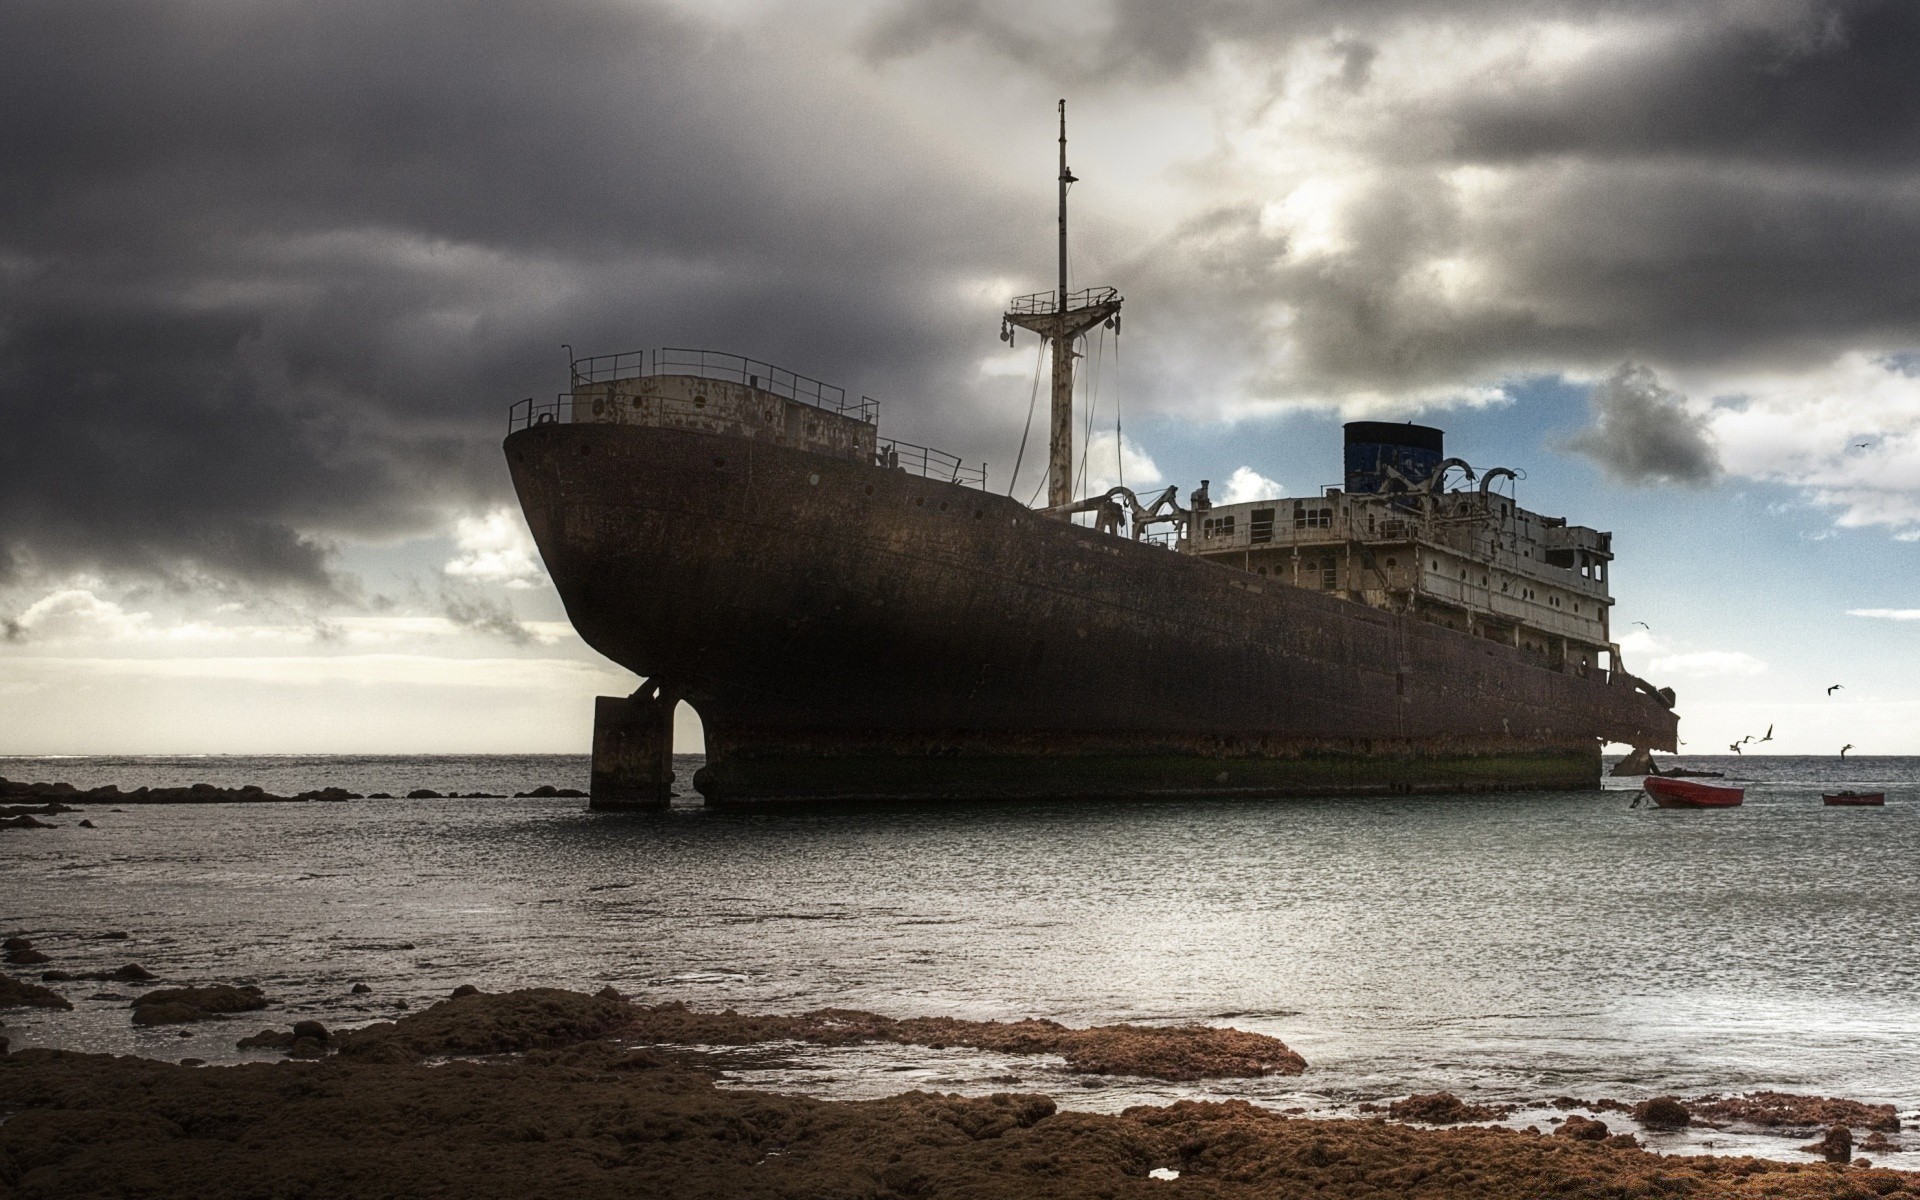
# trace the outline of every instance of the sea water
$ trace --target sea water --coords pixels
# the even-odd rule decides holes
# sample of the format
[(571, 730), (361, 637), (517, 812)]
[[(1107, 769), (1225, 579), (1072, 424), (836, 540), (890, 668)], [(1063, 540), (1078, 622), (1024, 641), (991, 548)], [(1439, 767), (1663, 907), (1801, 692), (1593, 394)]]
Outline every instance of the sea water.
[[(837, 1096), (1008, 1090), (1012, 1077), (1073, 1107), (1108, 1110), (1183, 1097), (1239, 1097), (1331, 1115), (1377, 1099), (1445, 1088), (1472, 1099), (1523, 1104), (1513, 1123), (1544, 1123), (1551, 1096), (1637, 1098), (1774, 1088), (1920, 1106), (1920, 759), (1752, 757), (1679, 761), (1724, 772), (1748, 797), (1738, 810), (1676, 811), (1631, 807), (1638, 781), (1608, 779), (1608, 791), (1421, 798), (935, 805), (740, 812), (705, 810), (687, 784), (700, 760), (681, 757), (675, 806), (651, 815), (590, 813), (582, 800), (407, 800), (253, 805), (87, 806), (48, 830), (0, 831), (0, 929), (27, 932), (62, 970), (96, 970), (135, 960), (170, 983), (257, 982), (276, 1003), (269, 1012), (184, 1029), (130, 1025), (127, 984), (61, 983), (77, 1011), (4, 1013), (12, 1043), (231, 1062), (236, 1036), (310, 1015), (343, 1026), (414, 1011), (458, 986), (616, 988), (639, 999), (785, 1013), (832, 1005), (902, 1015), (1225, 1024), (1279, 1036), (1311, 1063), (1305, 1076), (1186, 1084), (1070, 1077), (1056, 1062), (910, 1047), (717, 1050), (728, 1083)], [(587, 761), (579, 756), (299, 757), (0, 759), (0, 776), (122, 786), (256, 783), (270, 790), (501, 792), (586, 785)], [(1884, 809), (1826, 809), (1819, 794), (1843, 786), (1889, 793)], [(1665, 1148), (1753, 1149), (1749, 1139), (1698, 1132), (1650, 1139)], [(1912, 1152), (1880, 1160), (1920, 1167)]]

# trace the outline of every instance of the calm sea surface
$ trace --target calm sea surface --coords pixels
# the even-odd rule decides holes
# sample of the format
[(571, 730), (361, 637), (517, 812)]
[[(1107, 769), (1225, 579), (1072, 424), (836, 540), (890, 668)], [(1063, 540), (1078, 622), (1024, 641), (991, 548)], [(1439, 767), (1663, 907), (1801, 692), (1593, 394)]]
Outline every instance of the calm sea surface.
[[(1189, 1085), (1083, 1080), (1031, 1060), (899, 1047), (723, 1053), (733, 1083), (838, 1096), (1005, 1090), (1008, 1073), (1084, 1109), (1207, 1094), (1339, 1113), (1364, 1100), (1443, 1088), (1480, 1099), (1535, 1103), (1516, 1123), (1542, 1120), (1537, 1102), (1561, 1094), (1626, 1098), (1772, 1087), (1920, 1106), (1920, 759), (1749, 758), (1682, 761), (1723, 770), (1748, 789), (1745, 807), (1719, 813), (1629, 809), (1635, 782), (1600, 794), (1212, 803), (1076, 803), (750, 813), (707, 812), (685, 786), (699, 759), (681, 760), (682, 799), (666, 814), (598, 815), (578, 800), (459, 800), (100, 808), (58, 817), (58, 830), (0, 832), (0, 928), (30, 933), (61, 969), (96, 969), (136, 960), (171, 982), (257, 981), (277, 1002), (273, 1012), (179, 1032), (131, 1027), (122, 985), (64, 984), (76, 1013), (6, 1013), (13, 1042), (231, 1061), (237, 1035), (304, 1016), (350, 1025), (443, 997), (454, 985), (615, 987), (641, 998), (773, 1012), (842, 1005), (904, 1015), (1229, 1024), (1281, 1036), (1312, 1064), (1303, 1077)], [(358, 791), (508, 791), (586, 784), (584, 757), (0, 758), (0, 776), (94, 784), (256, 783), (280, 793), (331, 785)], [(1817, 793), (1843, 785), (1888, 791), (1884, 810), (1824, 809)], [(1748, 1148), (1740, 1138), (1694, 1134), (1651, 1140), (1668, 1147)], [(1915, 1152), (1881, 1160), (1920, 1167)], [(125, 943), (86, 935), (129, 930)]]

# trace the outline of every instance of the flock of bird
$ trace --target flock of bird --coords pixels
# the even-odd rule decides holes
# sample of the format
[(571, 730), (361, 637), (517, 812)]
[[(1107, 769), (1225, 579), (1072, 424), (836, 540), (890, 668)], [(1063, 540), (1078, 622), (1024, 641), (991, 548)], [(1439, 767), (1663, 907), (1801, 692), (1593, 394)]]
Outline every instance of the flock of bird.
[[(1747, 744), (1754, 744), (1767, 742), (1773, 739), (1773, 725), (1769, 724), (1765, 734), (1757, 739), (1750, 734), (1730, 744), (1729, 749), (1736, 754), (1743, 754), (1742, 747)], [(1830, 698), (1837, 690), (1842, 690), (1844, 685), (1834, 684), (1826, 688), (1826, 693)], [(1843, 759), (1848, 751), (1854, 748), (1852, 743), (1848, 743), (1839, 750), (1839, 757)]]
[[(1730, 744), (1729, 749), (1736, 754), (1743, 754), (1742, 747), (1747, 744), (1763, 743), (1772, 740), (1774, 726), (1770, 723), (1765, 734), (1757, 739), (1750, 734)], [(1844, 685), (1836, 684), (1826, 687), (1826, 694), (1830, 697), (1837, 691), (1843, 689)], [(1839, 757), (1843, 759), (1848, 751), (1853, 748), (1853, 743), (1848, 743), (1839, 750)], [(1651, 632), (1650, 626), (1646, 622), (1637, 620), (1631, 623)]]

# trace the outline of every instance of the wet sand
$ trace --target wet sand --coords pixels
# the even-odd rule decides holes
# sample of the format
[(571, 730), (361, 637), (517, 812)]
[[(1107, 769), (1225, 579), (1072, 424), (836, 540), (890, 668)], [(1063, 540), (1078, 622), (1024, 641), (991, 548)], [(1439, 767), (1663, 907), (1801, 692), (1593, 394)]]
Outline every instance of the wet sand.
[[(468, 992), (394, 1021), (338, 1033), (304, 1022), (269, 1039), (294, 1055), (285, 1061), (209, 1067), (31, 1048), (0, 1059), (0, 1197), (518, 1196), (829, 1197), (1425, 1196), (1429, 1197), (1646, 1196), (1858, 1197), (1920, 1194), (1920, 1176), (1856, 1165), (1656, 1156), (1630, 1145), (1631, 1117), (1610, 1134), (1571, 1117), (1557, 1134), (1499, 1128), (1422, 1128), (1386, 1120), (1307, 1120), (1237, 1101), (1133, 1108), (1114, 1116), (1058, 1111), (1051, 1097), (1010, 1093), (972, 1099), (915, 1092), (875, 1101), (831, 1101), (718, 1088), (695, 1046), (801, 1040), (990, 1045), (1022, 1053), (1082, 1055), (1082, 1070), (1160, 1071), (1191, 1079), (1212, 1072), (1297, 1070), (1298, 1059), (1273, 1039), (1237, 1031), (1119, 1026), (1077, 1031), (1049, 1022), (904, 1021), (832, 1010), (792, 1016), (739, 1016), (546, 988), (491, 995)], [(255, 1013), (223, 1020), (237, 1037), (255, 1027)]]

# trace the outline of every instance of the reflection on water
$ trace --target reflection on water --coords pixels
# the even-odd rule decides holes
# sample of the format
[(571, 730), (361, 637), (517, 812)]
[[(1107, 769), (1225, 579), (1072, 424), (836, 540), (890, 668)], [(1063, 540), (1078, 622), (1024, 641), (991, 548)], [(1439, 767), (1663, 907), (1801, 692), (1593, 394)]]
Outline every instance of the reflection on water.
[[(71, 970), (138, 961), (171, 981), (255, 980), (285, 1005), (264, 1017), (282, 1025), (298, 1014), (346, 1024), (440, 997), (455, 985), (617, 987), (641, 997), (773, 1011), (851, 1005), (896, 1015), (1218, 1022), (1281, 1036), (1313, 1064), (1303, 1078), (1182, 1086), (1072, 1079), (1041, 1063), (889, 1047), (741, 1059), (740, 1081), (853, 1096), (920, 1086), (1003, 1091), (1011, 1074), (1091, 1108), (1205, 1093), (1324, 1107), (1442, 1087), (1496, 1101), (1778, 1087), (1916, 1105), (1920, 1054), (1920, 760), (1754, 758), (1722, 766), (1749, 789), (1745, 807), (1722, 812), (1630, 811), (1628, 791), (1461, 798), (1175, 803), (1074, 803), (747, 813), (708, 812), (689, 796), (664, 815), (593, 815), (578, 801), (452, 801), (89, 809), (99, 828), (0, 832), (0, 914)], [(257, 782), (272, 789), (499, 791), (584, 784), (583, 758), (0, 760), (0, 775), (118, 783)], [(113, 985), (67, 984), (75, 1014), (7, 1014), (14, 1042), (225, 1059), (252, 1019), (189, 1031), (132, 1029)], [(1885, 810), (1824, 809), (1817, 792), (1845, 784), (1889, 791)], [(128, 943), (87, 939), (107, 928), (132, 931)]]

